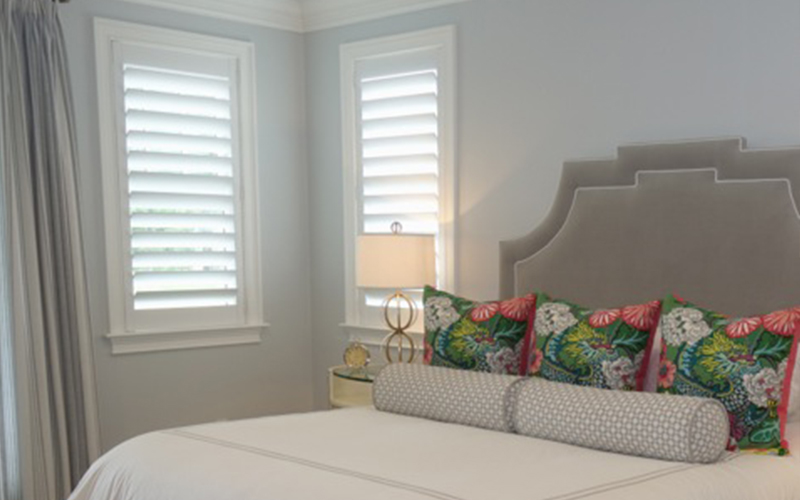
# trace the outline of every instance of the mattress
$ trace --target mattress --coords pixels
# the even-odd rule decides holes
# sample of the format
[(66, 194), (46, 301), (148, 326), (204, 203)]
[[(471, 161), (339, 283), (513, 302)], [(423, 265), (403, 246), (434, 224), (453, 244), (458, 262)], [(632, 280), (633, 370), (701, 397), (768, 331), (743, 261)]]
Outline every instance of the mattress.
[[(714, 465), (691, 465), (608, 453), (516, 435), (380, 412), (368, 407), (195, 426), (146, 434), (117, 446), (93, 465), (69, 500), (472, 500), (639, 500), (643, 498), (655, 500), (800, 500), (800, 456), (781, 457), (731, 454)], [(788, 426), (789, 440), (800, 445), (800, 422)]]

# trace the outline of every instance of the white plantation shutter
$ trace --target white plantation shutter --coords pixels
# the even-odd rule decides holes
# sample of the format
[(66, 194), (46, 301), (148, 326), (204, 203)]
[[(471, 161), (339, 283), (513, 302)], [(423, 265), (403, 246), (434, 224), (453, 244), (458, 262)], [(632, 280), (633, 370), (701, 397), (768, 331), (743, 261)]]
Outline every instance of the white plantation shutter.
[[(402, 73), (362, 79), (360, 83), (361, 181), (360, 209), (363, 234), (390, 233), (393, 222), (401, 222), (403, 233), (436, 235), (439, 231), (439, 187), (438, 84), (436, 67), (430, 67), (411, 73)], [(365, 305), (369, 308), (380, 308), (392, 290), (363, 288)], [(418, 308), (422, 306), (420, 290), (405, 290), (416, 302)]]
[(126, 63), (123, 68), (124, 105), (129, 201), (130, 239), (133, 309), (138, 310), (235, 306), (237, 302), (237, 260), (235, 179), (233, 163), (231, 83), (227, 77), (173, 71), (169, 69)]
[(396, 221), (402, 224), (403, 232), (418, 234), (437, 234), (439, 222), (439, 186), (437, 74), (435, 67), (421, 72), (365, 79), (361, 80), (361, 142), (362, 146), (361, 193), (362, 232), (367, 233), (391, 233), (391, 224)]
[[(344, 117), (345, 184), (346, 188), (345, 223), (349, 234), (347, 257), (353, 263), (357, 258), (353, 242), (359, 234), (389, 234), (394, 222), (401, 222), (403, 233), (436, 235), (437, 286), (452, 286), (452, 219), (453, 215), (452, 142), (452, 30), (445, 28), (420, 33), (351, 44), (343, 47), (342, 62)], [(347, 324), (384, 328), (382, 308), (385, 298), (396, 290), (355, 287), (354, 275), (348, 277)], [(421, 309), (421, 290), (405, 290)], [(347, 168), (353, 168), (353, 175), (348, 175)]]

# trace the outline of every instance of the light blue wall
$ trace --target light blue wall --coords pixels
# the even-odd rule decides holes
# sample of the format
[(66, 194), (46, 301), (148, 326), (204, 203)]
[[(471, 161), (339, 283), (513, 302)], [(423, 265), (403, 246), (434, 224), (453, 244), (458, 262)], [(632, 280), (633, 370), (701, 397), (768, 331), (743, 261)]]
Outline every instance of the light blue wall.
[[(309, 410), (312, 405), (311, 353), (309, 208), (305, 134), (303, 36), (299, 34), (196, 16), (114, 0), (73, 0), (61, 8), (74, 89), (81, 163), (81, 188), (96, 363), (102, 442), (105, 449), (131, 436), (156, 429), (209, 421)], [(263, 276), (267, 320), (272, 325), (260, 345), (112, 356), (107, 338), (108, 328), (100, 158), (92, 20), (95, 16), (250, 41), (255, 43), (257, 62), (257, 106), (261, 216)]]
[[(76, 93), (93, 318), (104, 446), (108, 447), (129, 436), (152, 429), (203, 421), (309, 409), (313, 402), (323, 408), (327, 397), (325, 369), (340, 362), (346, 337), (338, 325), (344, 321), (341, 132), (340, 125), (339, 44), (450, 24), (457, 27), (458, 50), (457, 191), (457, 267), (460, 293), (485, 300), (497, 295), (498, 242), (527, 232), (543, 218), (552, 201), (562, 162), (567, 158), (609, 156), (620, 143), (731, 135), (745, 135), (752, 147), (800, 144), (800, 4), (795, 0), (659, 0), (481, 0), (301, 35), (109, 0), (74, 0), (62, 8)], [(273, 326), (262, 345), (113, 357), (104, 335), (107, 327), (95, 79), (91, 18), (97, 16), (250, 40), (257, 46), (263, 246), (268, 319)]]
[(553, 199), (562, 163), (567, 158), (610, 156), (621, 143), (743, 134), (753, 147), (800, 143), (800, 4), (795, 0), (660, 0), (478, 0), (441, 8), (309, 34), (306, 38), (306, 65), (309, 136), (315, 391), (317, 403), (323, 405), (326, 393), (324, 369), (339, 361), (345, 338), (338, 325), (344, 321), (341, 136), (338, 49), (342, 43), (450, 24), (457, 26), (458, 84), (457, 170), (458, 174), (457, 275), (461, 294), (480, 299), (496, 298), (498, 287), (498, 242), (529, 232), (545, 215)]

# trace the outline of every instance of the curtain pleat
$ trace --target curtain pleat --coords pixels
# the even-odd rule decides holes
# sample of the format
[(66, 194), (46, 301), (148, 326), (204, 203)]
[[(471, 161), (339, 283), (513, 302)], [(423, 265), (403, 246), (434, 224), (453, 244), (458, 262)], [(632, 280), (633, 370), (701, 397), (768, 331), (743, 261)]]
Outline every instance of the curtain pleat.
[(49, 0), (3, 0), (0, 14), (4, 29), (0, 37), (3, 94), (0, 105), (3, 139), (4, 218), (7, 263), (10, 273), (6, 279), (11, 303), (10, 320), (16, 380), (17, 428), (22, 438), (17, 446), (24, 498), (51, 500), (65, 499), (97, 453), (97, 429), (84, 265), (81, 246), (74, 118), (61, 28), (53, 2)]
[[(8, 208), (10, 204), (10, 181), (5, 142), (6, 134), (2, 133), (6, 123), (0, 117), (0, 206), (2, 210), (0, 220), (0, 500), (21, 500), (20, 464), (16, 404), (15, 372), (12, 312), (11, 279), (12, 271), (10, 236), (11, 232)], [(3, 102), (7, 87), (5, 78), (0, 77), (0, 107)], [(6, 44), (0, 43), (0, 61), (8, 61)], [(0, 29), (5, 29), (5, 24)]]

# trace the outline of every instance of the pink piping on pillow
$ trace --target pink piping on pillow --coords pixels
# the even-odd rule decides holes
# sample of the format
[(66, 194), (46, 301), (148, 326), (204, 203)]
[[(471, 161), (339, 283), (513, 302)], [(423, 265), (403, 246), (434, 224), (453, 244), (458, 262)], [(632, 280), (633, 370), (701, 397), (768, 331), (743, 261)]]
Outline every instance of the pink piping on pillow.
[(788, 418), (787, 413), (788, 407), (790, 400), (791, 384), (796, 361), (797, 357), (798, 343), (800, 339), (800, 321), (795, 325), (792, 348), (787, 362), (787, 366), (783, 386), (782, 397), (777, 409), (780, 423), (781, 445), (788, 453), (789, 445), (785, 438), (785, 431), (786, 423)]
[(651, 355), (654, 348), (654, 343), (660, 320), (663, 303), (663, 301), (659, 301), (659, 309), (649, 333), (648, 342), (646, 347), (642, 364), (636, 378), (636, 392), (644, 392), (645, 388), (645, 384), (649, 368)]
[(529, 313), (525, 335), (523, 339), (523, 345), (520, 354), (520, 362), (519, 375), (524, 376), (528, 375), (531, 362), (531, 347), (535, 341), (535, 333), (533, 328), (535, 320), (537, 300), (538, 300), (538, 294), (533, 293), (534, 301)]

